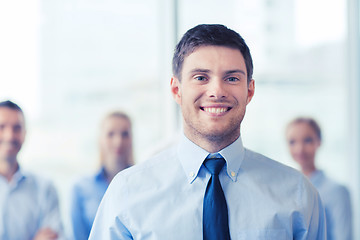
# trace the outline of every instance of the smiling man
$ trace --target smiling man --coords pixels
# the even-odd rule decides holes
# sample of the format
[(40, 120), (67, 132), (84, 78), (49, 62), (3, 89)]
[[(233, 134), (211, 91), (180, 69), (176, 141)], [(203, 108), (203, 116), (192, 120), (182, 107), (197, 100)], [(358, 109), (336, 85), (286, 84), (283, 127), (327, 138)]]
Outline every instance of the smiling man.
[(299, 172), (243, 147), (240, 135), (240, 128), (247, 106), (254, 94), (253, 66), (250, 52), (243, 38), (237, 33), (222, 25), (199, 25), (186, 32), (176, 47), (173, 59), (173, 77), (171, 81), (171, 92), (182, 112), (184, 133), (179, 143), (167, 149), (145, 162), (128, 169), (118, 174), (110, 185), (98, 210), (90, 237), (90, 239), (159, 239), (186, 240), (269, 239), (326, 239), (325, 229), (324, 212), (318, 193), (306, 179)]
[(18, 154), (25, 139), (26, 132), (24, 115), (22, 109), (16, 104), (10, 101), (0, 102), (0, 239), (9, 240), (48, 240), (63, 239), (63, 232), (58, 203), (58, 198), (54, 186), (47, 181), (27, 172), (20, 168), (18, 161)]
[(247, 81), (247, 73), (245, 61), (240, 51), (227, 47), (210, 45), (201, 47), (185, 58), (182, 64), (182, 71), (178, 73), (174, 69), (175, 75), (171, 81), (171, 89), (176, 102), (181, 106), (184, 123), (184, 130), (185, 136), (198, 145), (209, 152), (217, 152), (234, 142), (240, 136), (240, 124), (245, 114), (246, 106), (250, 101), (254, 94), (254, 80)]

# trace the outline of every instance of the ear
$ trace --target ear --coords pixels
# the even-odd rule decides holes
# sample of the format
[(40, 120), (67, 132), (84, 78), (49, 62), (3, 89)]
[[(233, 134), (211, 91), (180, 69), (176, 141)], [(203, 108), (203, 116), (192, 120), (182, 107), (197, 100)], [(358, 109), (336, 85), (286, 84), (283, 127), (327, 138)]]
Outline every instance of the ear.
[(181, 105), (181, 84), (178, 78), (172, 76), (170, 84), (171, 90), (172, 95), (177, 104)]
[(248, 87), (248, 91), (247, 104), (249, 103), (254, 95), (255, 87), (255, 83), (254, 79), (251, 79), (251, 80)]

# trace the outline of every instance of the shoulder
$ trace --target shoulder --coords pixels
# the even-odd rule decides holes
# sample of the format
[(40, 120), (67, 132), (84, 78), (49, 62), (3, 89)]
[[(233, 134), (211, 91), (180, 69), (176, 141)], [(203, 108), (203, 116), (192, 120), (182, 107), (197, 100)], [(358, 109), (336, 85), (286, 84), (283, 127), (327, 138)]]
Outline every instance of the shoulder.
[(72, 201), (77, 202), (88, 202), (93, 200), (96, 201), (100, 201), (102, 198), (107, 189), (109, 184), (107, 180), (103, 174), (102, 170), (90, 175), (85, 175), (79, 178), (74, 182), (72, 186), (71, 197)]
[(119, 175), (126, 178), (126, 177), (130, 177), (134, 175), (150, 173), (148, 174), (156, 174), (158, 170), (159, 171), (163, 171), (161, 170), (174, 163), (178, 157), (177, 156), (176, 151), (177, 147), (173, 146), (162, 151), (151, 157), (140, 163), (136, 164), (133, 166), (120, 172), (118, 175)]
[(332, 179), (331, 179), (326, 176), (324, 176), (324, 180), (325, 184), (324, 184), (327, 191), (331, 192), (333, 194), (341, 194), (348, 193), (348, 189), (343, 185), (337, 182)]
[[(132, 206), (146, 202), (150, 198), (160, 193), (160, 190), (165, 188), (171, 184), (170, 181), (175, 181), (173, 174), (180, 168), (176, 166), (176, 150), (172, 148), (165, 150), (150, 158), (118, 173), (111, 182), (106, 192), (102, 201), (101, 208), (109, 215), (117, 214), (120, 213), (125, 214)], [(109, 209), (111, 207), (111, 212)]]
[(117, 174), (114, 178), (110, 184), (107, 192), (112, 194), (117, 193), (121, 195), (127, 195), (129, 192), (134, 190), (138, 192), (142, 189), (149, 189), (159, 185), (166, 184), (168, 180), (174, 177), (173, 174), (176, 174), (180, 166), (176, 152), (176, 147), (172, 147), (167, 149), (166, 149), (159, 153), (144, 161), (122, 171)]
[(87, 188), (91, 185), (94, 185), (96, 182), (96, 178), (97, 174), (94, 174), (90, 175), (84, 175), (77, 178), (75, 180), (73, 183), (73, 189), (75, 190), (79, 190)]
[(28, 172), (24, 172), (23, 174), (24, 178), (24, 181), (26, 185), (35, 187), (39, 190), (51, 189), (55, 189), (54, 184), (49, 178), (41, 176), (40, 175)]
[(30, 192), (34, 196), (36, 196), (40, 204), (44, 203), (57, 202), (58, 200), (58, 194), (55, 185), (52, 180), (46, 177), (42, 176), (41, 175), (28, 172), (24, 172), (23, 175), (24, 177), (22, 181), (23, 185), (23, 190)]
[(343, 202), (349, 202), (350, 200), (350, 195), (349, 191), (347, 187), (329, 178), (324, 175), (323, 184), (319, 190), (321, 195), (324, 199), (325, 204), (342, 201)]
[(261, 154), (250, 150), (249, 149), (245, 149), (245, 153), (244, 166), (252, 170), (257, 169), (255, 170), (262, 171), (270, 175), (279, 174), (283, 177), (289, 177), (294, 178), (305, 179), (305, 177), (297, 170), (291, 167), (285, 165)]
[(265, 156), (247, 149), (245, 149), (245, 157), (243, 165), (244, 170), (244, 174), (250, 175), (249, 177), (253, 178), (259, 184), (266, 185), (267, 188), (271, 188), (274, 191), (286, 192), (288, 194), (293, 194), (293, 196), (296, 196), (299, 201), (303, 201), (306, 198), (315, 200), (318, 198), (318, 194), (317, 190), (313, 187), (309, 180), (300, 172), (297, 170)]

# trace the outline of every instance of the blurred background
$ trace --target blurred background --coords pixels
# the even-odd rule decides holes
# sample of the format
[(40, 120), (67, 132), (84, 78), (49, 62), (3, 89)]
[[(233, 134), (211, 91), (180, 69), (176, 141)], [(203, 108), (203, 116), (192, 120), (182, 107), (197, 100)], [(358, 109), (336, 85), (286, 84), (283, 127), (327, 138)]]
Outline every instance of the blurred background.
[(288, 152), (285, 139), (285, 127), (289, 120), (300, 115), (311, 116), (318, 120), (323, 130), (324, 138), (318, 159), (319, 168), (325, 170), (330, 177), (347, 186), (351, 191), (354, 213), (355, 239), (360, 239), (359, 214), (360, 188), (359, 119), (359, 58), (359, 4), (357, 0), (189, 0), (89, 0), (18, 0), (12, 1), (0, 0), (0, 100), (12, 99), (23, 108), (27, 118), (28, 135), (20, 155), (20, 162), (23, 167), (52, 179), (58, 188), (65, 227), (69, 225), (70, 190), (73, 182), (80, 176), (94, 172), (99, 164), (97, 138), (100, 120), (110, 110), (121, 109), (129, 113), (133, 121), (135, 159), (137, 163), (145, 160), (147, 156), (174, 138), (181, 128), (181, 117), (178, 109), (170, 94), (171, 63), (174, 46), (186, 30), (200, 23), (221, 23), (239, 32), (249, 45), (254, 61), (255, 96), (249, 106), (241, 129), (244, 146), (296, 168)]

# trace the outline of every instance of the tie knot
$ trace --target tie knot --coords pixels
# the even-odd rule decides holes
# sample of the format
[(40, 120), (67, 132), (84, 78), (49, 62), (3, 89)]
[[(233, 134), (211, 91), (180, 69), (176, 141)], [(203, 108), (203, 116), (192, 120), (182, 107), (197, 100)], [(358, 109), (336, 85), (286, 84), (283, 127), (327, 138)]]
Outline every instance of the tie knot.
[(225, 163), (225, 162), (224, 158), (208, 158), (204, 161), (204, 165), (212, 175), (218, 175), (219, 173), (223, 167)]

